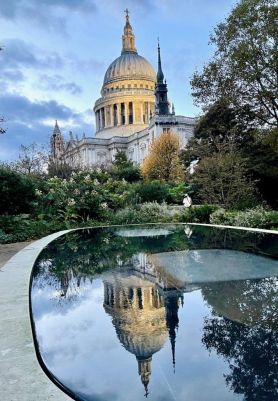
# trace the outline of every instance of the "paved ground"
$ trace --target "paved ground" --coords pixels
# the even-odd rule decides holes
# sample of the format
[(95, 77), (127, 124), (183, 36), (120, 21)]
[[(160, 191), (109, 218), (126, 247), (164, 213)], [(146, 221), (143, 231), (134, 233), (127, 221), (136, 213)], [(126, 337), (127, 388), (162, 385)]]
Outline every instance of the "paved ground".
[(20, 243), (6, 244), (0, 244), (0, 268), (13, 256), (22, 249), (31, 243), (32, 242), (18, 242)]
[[(29, 280), (32, 267), (36, 257), (44, 246), (51, 240), (61, 234), (57, 233), (29, 244), (24, 248), (25, 243), (6, 245), (0, 247), (0, 297), (0, 401), (68, 401), (71, 399), (62, 392), (49, 380), (40, 367), (36, 358), (33, 343), (30, 324), (28, 300)], [(20, 249), (22, 250), (15, 254)]]

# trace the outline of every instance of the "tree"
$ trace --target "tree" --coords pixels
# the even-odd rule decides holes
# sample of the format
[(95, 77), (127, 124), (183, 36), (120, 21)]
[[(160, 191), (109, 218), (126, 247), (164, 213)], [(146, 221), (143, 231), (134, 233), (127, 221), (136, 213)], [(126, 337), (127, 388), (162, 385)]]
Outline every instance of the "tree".
[(182, 166), (179, 155), (180, 155), (180, 143), (178, 135), (171, 132), (164, 132), (157, 138), (153, 142), (149, 153), (144, 160), (141, 166), (141, 171), (144, 178), (149, 179), (155, 179), (169, 181), (181, 181), (184, 177)]
[(48, 159), (48, 155), (44, 148), (44, 147), (38, 145), (34, 143), (28, 146), (21, 145), (19, 157), (18, 161), (13, 164), (13, 168), (17, 171), (21, 173), (26, 175), (35, 174), (40, 175), (46, 173), (47, 169)]
[(56, 177), (54, 176), (64, 179), (69, 179), (72, 174), (74, 170), (74, 168), (65, 162), (63, 161), (56, 162), (50, 161), (48, 165), (48, 177)]
[(133, 161), (128, 160), (125, 152), (120, 150), (118, 150), (112, 163), (112, 174), (115, 178), (116, 179), (124, 179), (129, 182), (134, 182), (139, 180), (140, 178), (140, 169), (131, 162)]
[(277, 99), (278, 75), (278, 53), (277, 49), (278, 27), (277, 23), (278, 9), (276, 0), (241, 0), (235, 7), (225, 21), (217, 26), (210, 38), (211, 43), (217, 47), (210, 63), (206, 64), (201, 72), (195, 72), (191, 81), (193, 96), (197, 105), (201, 105), (206, 108), (221, 99), (228, 100), (238, 110), (245, 115), (250, 124), (259, 126), (268, 127), (278, 126), (278, 103)]
[(246, 126), (243, 120), (238, 117), (238, 113), (228, 102), (221, 100), (212, 105), (202, 117), (198, 121), (194, 129), (194, 135), (189, 140), (186, 146), (182, 151), (182, 158), (186, 168), (188, 168), (193, 160), (200, 160), (205, 157), (209, 157), (216, 153), (220, 152), (225, 153), (234, 151), (242, 146), (250, 140), (251, 131)]
[[(215, 157), (215, 154), (225, 154), (232, 153), (241, 158), (246, 170), (245, 175), (249, 177), (255, 185), (263, 199), (273, 207), (277, 207), (278, 198), (277, 194), (278, 182), (278, 153), (278, 129), (268, 130), (251, 129), (245, 121), (240, 116), (240, 111), (235, 110), (235, 108), (226, 102), (222, 101), (218, 101), (200, 118), (194, 130), (194, 136), (190, 138), (185, 148), (182, 152), (182, 159), (186, 169), (188, 170), (191, 162), (194, 160), (199, 160), (199, 162), (205, 158)], [(192, 176), (189, 176), (189, 180), (192, 180)]]
[(219, 204), (229, 208), (239, 208), (239, 209), (255, 205), (254, 204), (255, 198), (255, 191), (253, 183), (248, 178), (245, 163), (241, 156), (236, 153), (228, 153), (224, 154), (220, 153), (216, 153), (211, 157), (206, 157), (200, 161), (192, 178), (193, 183), (199, 187), (198, 192), (199, 197), (202, 202), (210, 204)]
[(0, 190), (0, 215), (7, 215), (5, 214), (15, 215), (19, 213), (28, 213), (32, 210), (33, 203), (35, 200), (35, 186), (34, 181), (29, 178), (31, 177), (26, 177), (21, 174), (17, 173), (7, 166), (0, 166), (0, 183), (1, 181)]

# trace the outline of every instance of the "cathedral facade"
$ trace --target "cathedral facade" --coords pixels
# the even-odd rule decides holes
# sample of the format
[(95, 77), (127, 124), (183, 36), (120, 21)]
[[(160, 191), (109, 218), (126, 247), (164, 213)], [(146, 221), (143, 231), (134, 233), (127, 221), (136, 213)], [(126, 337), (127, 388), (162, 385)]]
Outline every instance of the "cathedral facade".
[(121, 55), (111, 63), (105, 74), (100, 98), (96, 100), (94, 107), (96, 132), (94, 137), (74, 138), (71, 132), (69, 141), (65, 141), (56, 120), (55, 127), (51, 139), (51, 147), (52, 159), (56, 162), (62, 161), (74, 167), (89, 167), (108, 165), (112, 162), (118, 150), (124, 151), (129, 159), (139, 165), (148, 154), (152, 141), (162, 133), (170, 131), (179, 135), (181, 147), (184, 147), (188, 139), (193, 133), (194, 126), (196, 122), (195, 118), (175, 115), (174, 106), (170, 107), (168, 99), (167, 86), (162, 69), (160, 52), (160, 48), (158, 44), (158, 64), (157, 73), (146, 59), (138, 54), (135, 44), (135, 38), (129, 19), (128, 11), (126, 11), (126, 21), (122, 38), (122, 48)]

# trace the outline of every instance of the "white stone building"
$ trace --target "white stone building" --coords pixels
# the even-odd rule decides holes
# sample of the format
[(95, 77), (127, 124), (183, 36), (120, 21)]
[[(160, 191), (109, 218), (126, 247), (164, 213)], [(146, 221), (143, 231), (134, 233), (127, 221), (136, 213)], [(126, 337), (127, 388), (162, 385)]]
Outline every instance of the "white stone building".
[(85, 136), (81, 139), (75, 138), (70, 132), (70, 141), (65, 141), (56, 121), (54, 130), (51, 139), (52, 159), (57, 162), (64, 161), (74, 167), (91, 167), (111, 164), (118, 150), (124, 150), (129, 159), (135, 163), (141, 163), (149, 151), (152, 141), (163, 132), (170, 130), (180, 136), (180, 141), (182, 148), (192, 134), (196, 122), (195, 118), (175, 115), (173, 105), (171, 112), (167, 94), (167, 86), (161, 67), (160, 49), (158, 45), (158, 70), (156, 74), (150, 63), (143, 57), (138, 55), (135, 45), (135, 37), (129, 21), (129, 16), (127, 11), (126, 22), (122, 39), (122, 55), (112, 62), (106, 71), (100, 97), (95, 103), (94, 110), (96, 121), (96, 130), (95, 137), (90, 138)]

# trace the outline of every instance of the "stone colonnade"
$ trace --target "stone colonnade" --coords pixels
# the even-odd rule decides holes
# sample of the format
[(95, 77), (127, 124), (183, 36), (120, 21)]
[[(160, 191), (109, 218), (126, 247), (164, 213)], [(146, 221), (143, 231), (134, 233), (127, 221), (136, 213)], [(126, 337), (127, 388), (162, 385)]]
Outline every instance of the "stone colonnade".
[(105, 305), (115, 308), (120, 308), (119, 309), (132, 307), (136, 309), (153, 308), (157, 309), (164, 306), (164, 301), (161, 295), (156, 287), (151, 285), (150, 286), (138, 287), (133, 288), (131, 287), (127, 288), (119, 287), (105, 281), (104, 286), (104, 301)]
[(95, 113), (96, 115), (96, 131), (103, 130), (101, 129), (134, 124), (148, 124), (151, 116), (154, 112), (154, 103), (146, 101), (147, 102), (136, 102), (132, 101), (128, 102), (127, 101), (123, 102), (119, 102), (99, 108)]

